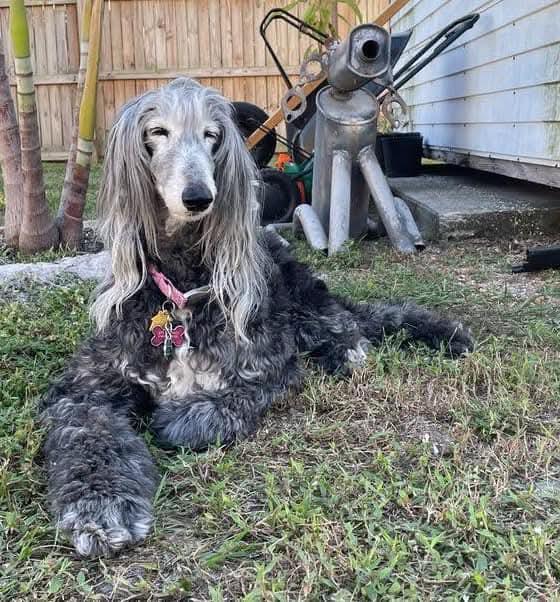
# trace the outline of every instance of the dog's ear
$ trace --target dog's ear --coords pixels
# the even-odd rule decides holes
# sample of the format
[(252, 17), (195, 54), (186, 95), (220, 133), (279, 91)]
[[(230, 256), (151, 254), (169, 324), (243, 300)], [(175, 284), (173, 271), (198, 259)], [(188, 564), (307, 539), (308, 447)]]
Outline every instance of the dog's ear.
[(218, 192), (217, 201), (223, 200), (230, 208), (233, 203), (237, 205), (236, 209), (242, 211), (248, 208), (252, 210), (250, 206), (252, 201), (255, 197), (255, 184), (258, 179), (258, 172), (253, 159), (241, 135), (233, 118), (233, 107), (227, 102), (226, 109), (220, 117), (221, 132), (215, 152), (216, 164), (216, 183)]
[(103, 330), (114, 307), (119, 314), (123, 302), (143, 284), (146, 273), (147, 254), (157, 257), (156, 228), (156, 216), (154, 202), (154, 187), (150, 169), (150, 157), (144, 141), (145, 122), (153, 106), (153, 92), (149, 92), (128, 103), (122, 109), (109, 134), (106, 147), (102, 177), (97, 201), (98, 231), (107, 248), (111, 251), (112, 272), (111, 283), (97, 299), (92, 307), (92, 314), (99, 328)]
[(244, 339), (246, 326), (255, 309), (259, 306), (266, 293), (267, 258), (258, 240), (259, 207), (256, 193), (258, 170), (232, 117), (233, 109), (225, 99), (216, 93), (209, 91), (207, 97), (213, 106), (213, 118), (220, 123), (222, 132), (220, 145), (214, 156), (217, 193), (214, 209), (204, 221), (203, 249), (205, 262), (211, 268), (213, 291), (226, 316), (230, 320), (239, 339)]
[(150, 155), (145, 143), (145, 124), (153, 106), (153, 92), (149, 92), (126, 104), (121, 111), (110, 132), (107, 140), (102, 179), (97, 204), (98, 218), (100, 222), (100, 231), (105, 243), (110, 246), (119, 240), (134, 238), (135, 246), (140, 242), (139, 235), (150, 252), (158, 252), (154, 247), (156, 239), (156, 215), (153, 201), (154, 186), (150, 168)]

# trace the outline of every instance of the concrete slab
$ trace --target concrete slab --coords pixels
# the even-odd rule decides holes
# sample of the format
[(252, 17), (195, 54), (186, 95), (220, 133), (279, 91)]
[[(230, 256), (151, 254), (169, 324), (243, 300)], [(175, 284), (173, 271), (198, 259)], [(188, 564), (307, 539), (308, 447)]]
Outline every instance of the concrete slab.
[(560, 189), (539, 185), (489, 173), (443, 165), (424, 167), (422, 175), (414, 178), (390, 178), (389, 182), (395, 195), (404, 199), (409, 206), (425, 239), (434, 240), (463, 239), (473, 237), (502, 238), (537, 236), (541, 234), (560, 234)]

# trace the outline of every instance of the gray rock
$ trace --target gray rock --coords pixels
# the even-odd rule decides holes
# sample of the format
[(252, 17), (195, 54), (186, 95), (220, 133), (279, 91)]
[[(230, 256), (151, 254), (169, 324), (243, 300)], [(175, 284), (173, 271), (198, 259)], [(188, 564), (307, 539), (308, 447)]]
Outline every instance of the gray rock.
[(101, 280), (110, 268), (110, 259), (108, 251), (91, 254), (85, 254), (72, 257), (68, 257), (52, 262), (22, 263), (13, 263), (0, 266), (0, 284), (7, 283), (16, 279), (29, 278), (42, 282), (51, 282), (61, 275), (68, 274), (84, 279)]

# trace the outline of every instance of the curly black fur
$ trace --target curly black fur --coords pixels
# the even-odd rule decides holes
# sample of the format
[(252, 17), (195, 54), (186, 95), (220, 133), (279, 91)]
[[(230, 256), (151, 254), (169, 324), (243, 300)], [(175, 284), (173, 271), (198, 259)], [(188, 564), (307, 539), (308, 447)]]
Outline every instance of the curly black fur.
[[(59, 527), (70, 535), (80, 555), (106, 554), (145, 538), (152, 522), (151, 501), (157, 484), (157, 472), (144, 442), (131, 426), (136, 415), (151, 412), (151, 428), (160, 444), (202, 450), (214, 443), (228, 444), (250, 435), (273, 401), (301, 383), (303, 372), (299, 358), (304, 353), (329, 373), (345, 374), (364, 357), (367, 342), (376, 344), (386, 335), (404, 329), (409, 336), (438, 349), (443, 344), (452, 357), (472, 349), (471, 335), (460, 325), (410, 303), (380, 304), (357, 304), (330, 294), (324, 282), (313, 275), (308, 267), (296, 261), (270, 235), (263, 241), (275, 263), (269, 281), (269, 296), (247, 329), (251, 344), (237, 344), (216, 303), (203, 303), (194, 310), (188, 329), (197, 364), (219, 372), (220, 386), (214, 390), (195, 389), (180, 399), (160, 394), (167, 383), (168, 362), (159, 349), (150, 345), (149, 320), (163, 304), (163, 295), (151, 281), (124, 305), (123, 319), (115, 319), (106, 334), (94, 336), (83, 346), (41, 402), (42, 417), (49, 430), (44, 449), (48, 462), (49, 496)], [(169, 277), (182, 290), (190, 290), (208, 282), (208, 274), (194, 253), (182, 254), (181, 249), (192, 247), (181, 239), (160, 261)]]

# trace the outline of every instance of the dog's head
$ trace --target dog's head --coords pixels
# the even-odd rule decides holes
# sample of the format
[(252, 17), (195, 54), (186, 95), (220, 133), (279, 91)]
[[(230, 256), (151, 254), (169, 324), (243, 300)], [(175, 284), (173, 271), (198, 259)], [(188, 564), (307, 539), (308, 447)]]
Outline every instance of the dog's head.
[[(120, 211), (129, 221), (133, 214), (141, 218), (140, 228), (145, 228), (148, 240), (156, 224), (164, 223), (170, 236), (182, 224), (202, 220), (215, 209), (231, 219), (239, 220), (241, 212), (252, 213), (255, 207), (254, 183), (256, 179), (255, 166), (233, 121), (231, 105), (217, 92), (186, 78), (179, 78), (168, 85), (140, 96), (126, 104), (121, 111), (109, 134), (105, 157), (104, 174), (98, 204), (98, 210), (102, 223), (113, 220)], [(109, 243), (115, 239), (108, 233)]]
[(212, 209), (217, 193), (217, 184), (215, 178), (216, 166), (220, 161), (220, 148), (225, 132), (229, 130), (228, 117), (223, 114), (222, 102), (200, 102), (200, 95), (194, 95), (188, 100), (184, 97), (177, 98), (177, 91), (172, 88), (172, 96), (160, 95), (160, 102), (148, 110), (143, 129), (144, 144), (150, 156), (149, 165), (154, 181), (155, 189), (169, 212), (169, 226), (188, 221), (196, 221), (206, 216)]
[(118, 314), (123, 301), (132, 295), (144, 282), (147, 262), (159, 258), (162, 239), (180, 240), (185, 225), (193, 224), (204, 262), (211, 273), (214, 295), (234, 324), (237, 335), (241, 335), (249, 316), (264, 294), (266, 259), (257, 241), (258, 213), (255, 184), (257, 180), (256, 167), (232, 118), (232, 105), (217, 92), (186, 78), (180, 78), (163, 87), (144, 94), (126, 104), (121, 111), (108, 136), (103, 173), (98, 200), (98, 226), (101, 237), (112, 252), (112, 282), (95, 301), (92, 311), (100, 329), (109, 322), (108, 312), (116, 307)]

